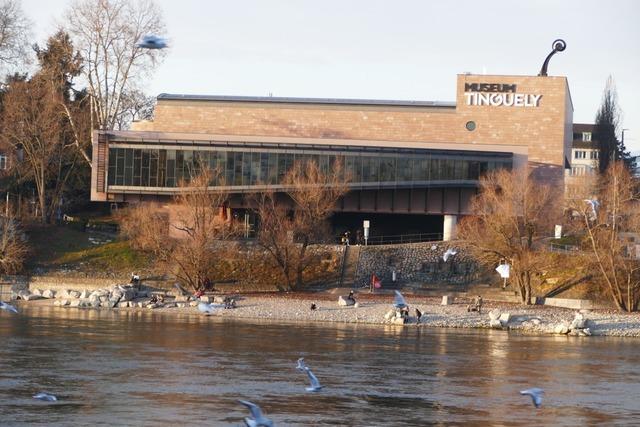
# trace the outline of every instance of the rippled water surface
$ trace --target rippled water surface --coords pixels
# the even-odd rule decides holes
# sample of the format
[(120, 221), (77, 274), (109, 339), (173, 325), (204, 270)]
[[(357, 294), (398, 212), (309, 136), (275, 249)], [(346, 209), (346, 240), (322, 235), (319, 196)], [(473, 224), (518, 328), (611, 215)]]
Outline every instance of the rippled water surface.
[[(496, 332), (349, 325), (285, 324), (232, 321), (188, 315), (179, 318), (153, 313), (133, 313), (33, 307), (16, 316), (0, 311), (0, 425), (206, 425), (211, 426), (242, 425), (246, 410), (236, 402), (241, 398), (257, 403), (277, 425), (401, 426), (406, 425), (640, 425), (640, 339), (536, 337)], [(326, 388), (317, 394), (305, 392), (306, 376), (294, 369), (296, 359), (302, 355)], [(543, 407), (537, 411), (519, 390), (536, 385), (546, 391)], [(34, 400), (30, 397), (39, 390), (56, 394), (60, 400), (53, 404)]]

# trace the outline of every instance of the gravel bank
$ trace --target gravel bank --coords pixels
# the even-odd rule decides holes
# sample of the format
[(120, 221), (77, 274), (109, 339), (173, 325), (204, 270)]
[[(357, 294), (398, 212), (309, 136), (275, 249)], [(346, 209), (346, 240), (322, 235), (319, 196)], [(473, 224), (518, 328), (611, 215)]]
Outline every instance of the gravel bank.
[[(337, 302), (337, 295), (325, 294), (291, 293), (287, 294), (254, 294), (240, 296), (237, 309), (219, 309), (213, 316), (238, 319), (256, 319), (316, 322), (331, 322), (393, 325), (393, 319), (389, 320), (385, 319), (385, 314), (391, 310), (393, 297), (389, 295), (355, 295), (358, 302), (358, 308), (339, 306)], [(555, 326), (561, 323), (570, 324), (576, 314), (575, 310), (554, 307), (536, 306), (526, 307), (514, 304), (488, 301), (484, 303), (482, 314), (467, 311), (468, 300), (458, 300), (452, 305), (442, 306), (439, 299), (407, 295), (406, 300), (410, 307), (411, 317), (408, 323), (397, 327), (490, 328), (489, 312), (493, 310), (510, 314), (510, 319), (502, 329), (537, 334), (553, 334)], [(582, 311), (592, 335), (609, 336), (640, 337), (640, 313), (628, 314), (605, 310)], [(157, 313), (183, 315), (188, 314), (201, 315), (195, 307), (163, 307), (152, 310)], [(20, 305), (53, 305), (53, 300), (22, 301)], [(116, 308), (123, 311), (151, 311), (146, 308)], [(419, 309), (423, 315), (419, 323), (415, 321), (415, 308)], [(93, 310), (88, 308), (75, 308), (65, 307), (59, 309), (70, 310)], [(317, 310), (309, 309), (312, 303), (316, 304)]]

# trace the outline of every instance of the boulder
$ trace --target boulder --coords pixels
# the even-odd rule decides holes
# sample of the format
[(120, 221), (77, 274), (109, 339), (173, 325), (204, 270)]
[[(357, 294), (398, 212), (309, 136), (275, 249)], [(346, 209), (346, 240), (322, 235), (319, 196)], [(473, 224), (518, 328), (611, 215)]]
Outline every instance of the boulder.
[(100, 303), (99, 299), (90, 299), (89, 301), (90, 305), (94, 308), (98, 308), (100, 307)]
[(213, 300), (214, 303), (223, 304), (225, 303), (225, 296), (215, 296), (214, 295)]
[(490, 321), (491, 320), (497, 320), (499, 319), (501, 314), (500, 310), (496, 309), (492, 310), (488, 313)]
[(166, 308), (174, 308), (176, 307), (176, 303), (172, 302), (167, 302), (169, 303), (165, 303), (164, 306)]
[(123, 290), (121, 290), (121, 299), (125, 301), (130, 301), (136, 298), (136, 292), (134, 289), (130, 288), (126, 288)]
[(42, 292), (44, 292), (40, 289), (35, 289), (30, 293), (33, 295), (42, 296)]
[(69, 297), (68, 290), (64, 289), (57, 292), (56, 297), (59, 298), (64, 299)]
[(46, 289), (42, 294), (43, 297), (46, 298), (55, 298), (56, 292), (50, 289)]
[(206, 296), (204, 295), (199, 298), (200, 302), (209, 303), (213, 302), (212, 301), (212, 298), (210, 296)]
[(76, 299), (71, 300), (69, 304), (69, 306), (74, 307), (79, 307), (81, 301), (79, 299), (75, 298)]
[(389, 320), (395, 317), (395, 310), (391, 309), (384, 315), (385, 320)]
[(189, 306), (193, 307), (197, 307), (199, 303), (197, 302), (199, 301), (191, 301), (189, 304)]
[(26, 300), (26, 296), (27, 298), (30, 294), (29, 290), (20, 290), (18, 293), (18, 298), (24, 300)]
[(86, 290), (81, 291), (79, 298), (84, 299), (88, 299), (90, 294), (90, 292), (89, 291), (85, 289)]
[(562, 334), (565, 335), (569, 333), (569, 327), (565, 322), (561, 322), (554, 327), (554, 333), (558, 334)]
[[(175, 298), (175, 302), (179, 302), (183, 303), (184, 302), (188, 302), (190, 298), (188, 295), (177, 295)], [(216, 298), (218, 297), (214, 297), (214, 302), (216, 302)]]
[(30, 301), (35, 300), (42, 299), (44, 298), (40, 295), (36, 294), (28, 294), (30, 295), (25, 295), (22, 299), (26, 301)]
[(74, 290), (70, 290), (69, 292), (68, 290), (68, 297), (71, 298), (80, 298), (81, 294), (79, 291)]
[(402, 317), (395, 317), (392, 322), (393, 324), (402, 325), (406, 323), (406, 318)]
[(358, 308), (359, 307), (359, 303), (357, 301), (354, 305), (354, 308)]
[(341, 306), (351, 306), (355, 304), (355, 301), (347, 297), (341, 296), (339, 296), (338, 299), (338, 304)]
[(184, 302), (177, 302), (176, 305), (179, 308), (184, 308), (188, 305)]
[(589, 329), (591, 328), (585, 328), (580, 331), (586, 336), (591, 336), (592, 334), (591, 330)]
[(62, 299), (61, 301), (60, 299), (60, 306), (68, 306), (70, 305), (70, 301), (66, 299)]
[(107, 295), (102, 295), (98, 297), (100, 302), (103, 303), (105, 303), (109, 301), (109, 296)]
[(58, 300), (54, 301), (53, 305), (56, 306), (61, 306), (61, 302), (62, 302), (61, 300)]
[(145, 302), (137, 302), (137, 307), (140, 308), (144, 308), (146, 304)]
[(576, 313), (574, 318), (569, 327), (571, 330), (584, 329), (586, 326), (586, 322), (582, 313)]
[(502, 329), (503, 326), (499, 319), (490, 319), (489, 325), (491, 328), (498, 329)]
[(454, 302), (455, 297), (448, 295), (446, 295), (442, 297), (441, 305), (452, 305)]
[(139, 290), (138, 291), (137, 289), (135, 298), (147, 298), (148, 296), (148, 291), (144, 290), (145, 291)]
[(511, 317), (510, 313), (506, 312), (502, 313), (501, 313), (498, 319), (503, 326), (507, 325), (511, 319)]
[(537, 318), (533, 318), (532, 320), (531, 318), (531, 322), (532, 324), (537, 326), (541, 324), (541, 320)]

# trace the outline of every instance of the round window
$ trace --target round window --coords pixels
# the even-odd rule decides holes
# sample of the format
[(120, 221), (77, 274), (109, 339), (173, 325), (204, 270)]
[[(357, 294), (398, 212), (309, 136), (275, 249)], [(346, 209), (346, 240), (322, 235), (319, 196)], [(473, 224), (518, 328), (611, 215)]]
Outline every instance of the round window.
[(468, 121), (466, 124), (466, 129), (469, 131), (474, 131), (476, 128), (476, 123), (473, 121)]

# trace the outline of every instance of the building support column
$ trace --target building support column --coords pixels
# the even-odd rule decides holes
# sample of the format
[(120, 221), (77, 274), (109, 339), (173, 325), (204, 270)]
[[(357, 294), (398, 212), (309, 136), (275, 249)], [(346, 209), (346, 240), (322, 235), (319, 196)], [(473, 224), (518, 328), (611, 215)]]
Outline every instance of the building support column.
[(444, 215), (443, 234), (443, 241), (449, 241), (455, 238), (456, 234), (457, 224), (457, 215)]

